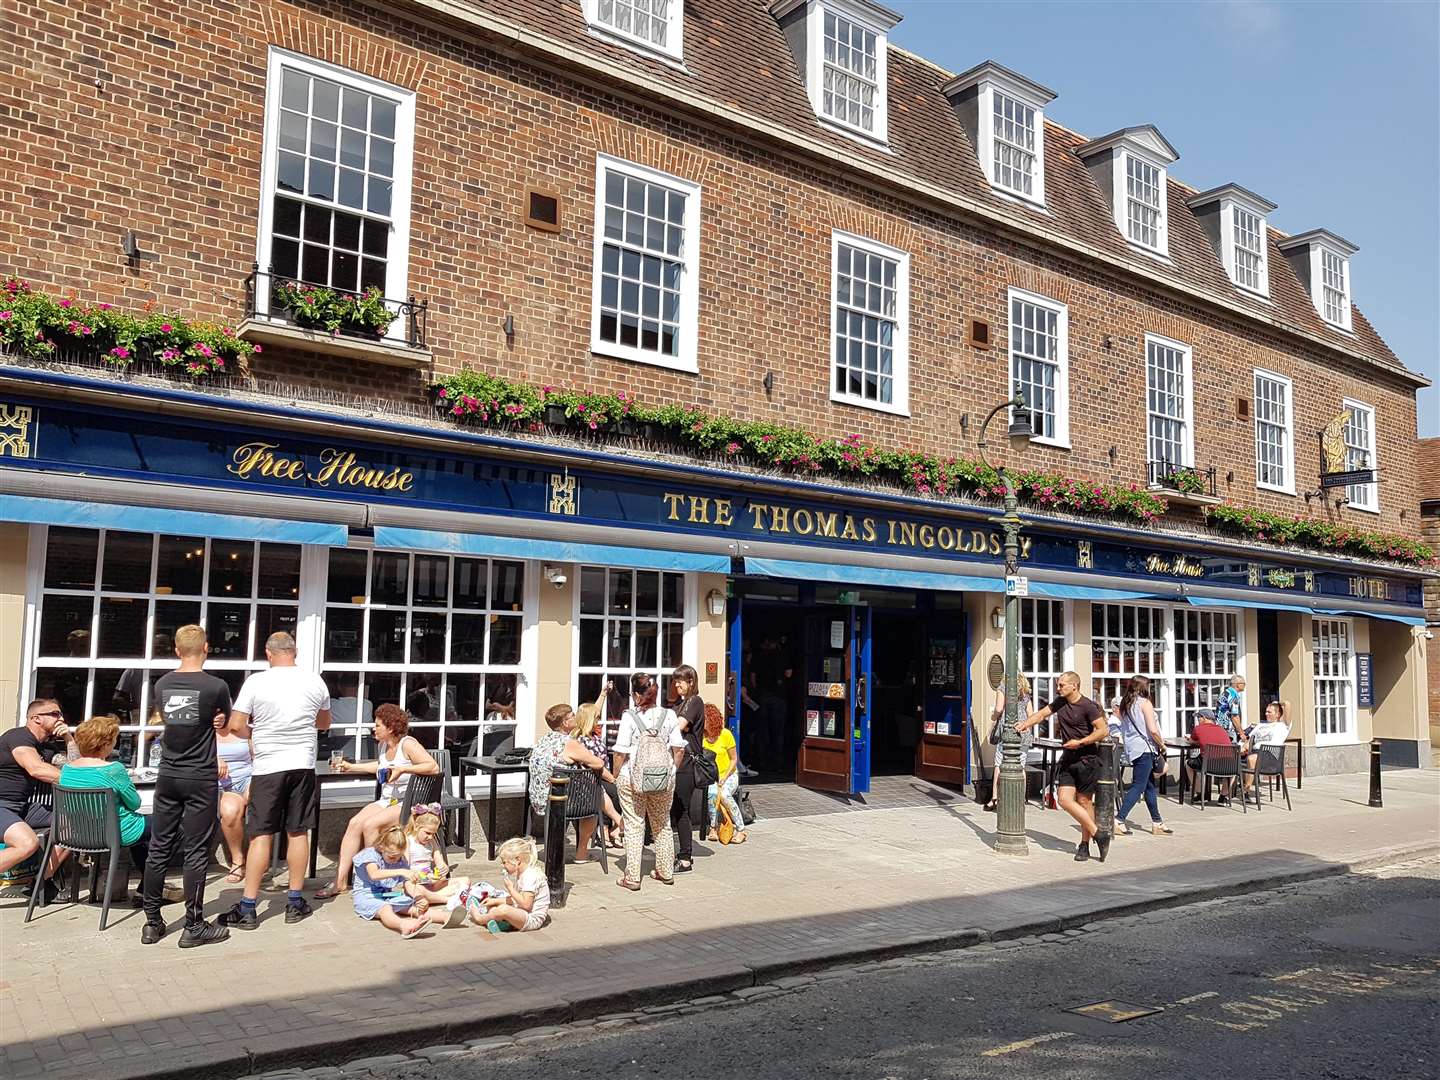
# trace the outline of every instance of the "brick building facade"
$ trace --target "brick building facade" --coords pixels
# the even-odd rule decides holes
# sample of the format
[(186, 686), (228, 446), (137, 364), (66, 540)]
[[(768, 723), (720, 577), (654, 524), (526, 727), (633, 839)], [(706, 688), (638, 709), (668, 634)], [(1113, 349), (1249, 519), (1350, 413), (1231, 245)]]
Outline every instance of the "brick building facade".
[[(263, 342), (250, 405), (331, 410), (331, 431), (344, 431), (353, 417), (426, 409), (431, 381), (465, 367), (583, 391), (614, 391), (904, 448), (970, 454), (981, 417), (1012, 390), (1012, 289), (1062, 306), (1068, 445), (1029, 444), (1010, 463), (1099, 483), (1146, 485), (1155, 451), (1147, 404), (1148, 336), (1185, 354), (1187, 466), (1216, 469), (1216, 496), (1230, 504), (1418, 538), (1414, 376), (1350, 302), (1350, 245), (1332, 234), (1291, 238), (1264, 226), (1265, 200), (1238, 188), (1240, 205), (1258, 209), (1268, 296), (1238, 287), (1227, 269), (1230, 192), (1201, 197), (1165, 169), (1168, 144), (1154, 129), (1122, 129), (1117, 145), (1133, 159), (1158, 162), (1163, 251), (1146, 251), (1119, 232), (1100, 162), (1114, 150), (1042, 118), (1046, 90), (1001, 68), (960, 79), (884, 41), (893, 14), (863, 0), (811, 6), (731, 0), (694, 13), (672, 0), (664, 49), (606, 25), (616, 6), (550, 0), (396, 4), (197, 1), (134, 21), (111, 10), (23, 0), (6, 15), (19, 54), (5, 95), (9, 124), (0, 175), (11, 198), (0, 214), (0, 264), (56, 294), (237, 325), (246, 318), (246, 274), (280, 256), (284, 94), (282, 67), (399, 105), (382, 122), (380, 104), (359, 127), (359, 163), (346, 173), (343, 144), (328, 174), (369, 184), (365, 219), (389, 222), (391, 247), (374, 272), (427, 304), (425, 350), (394, 342), (307, 341), (262, 317), (242, 331)], [(694, 364), (636, 362), (595, 346), (598, 162), (613, 159), (692, 187), (700, 216), (685, 282), (694, 290)], [(1294, 703), (1316, 767), (1349, 765), (1372, 722), (1413, 741), (1414, 662), (1424, 646), (1379, 618), (1348, 623), (1343, 655), (1383, 648), (1396, 716), (1367, 716), (1347, 697), (1343, 739), (1312, 737), (1324, 710), (1308, 677), (1314, 636), (1336, 620), (1283, 600), (1239, 614), (1234, 662)], [(833, 346), (837, 233), (903, 258), (909, 285), (892, 328), (908, 352), (890, 409), (835, 399)], [(972, 133), (985, 118), (966, 103), (995, 89), (1035, 96), (1043, 206), (995, 190)], [(818, 117), (805, 41), (818, 43), (831, 15), (879, 65), (880, 126), (868, 133)], [(739, 667), (735, 580), (687, 569), (686, 660)], [(1356, 463), (1378, 470), (1373, 512), (1319, 491), (1321, 432), (1351, 402), (1370, 409)], [(585, 620), (571, 584), (521, 600), (543, 654), (577, 667), (570, 623)], [(1257, 369), (1285, 381), (1283, 482), (1257, 485)], [(1107, 584), (1063, 604), (1065, 657), (1086, 670), (1088, 646)], [(998, 640), (985, 593), (966, 599), (967, 657), (977, 683)], [(1320, 573), (1379, 579), (1394, 569), (1261, 546), (1249, 550)], [(107, 404), (151, 414), (158, 407), (143, 378), (129, 388), (89, 373)], [(313, 185), (324, 110), (316, 91), (296, 112)], [(1160, 530), (1191, 542), (1205, 531), (1198, 500), (1177, 499)], [(1337, 258), (1345, 313), (1338, 326), (1321, 315), (1319, 266)], [(568, 675), (536, 676), (520, 705), (543, 712), (545, 691), (569, 697), (588, 688)], [(526, 195), (533, 188), (559, 197), (555, 231), (525, 224)], [(26, 639), (11, 700), (29, 693), (45, 649)], [(6, 388), (53, 395), (26, 368), (12, 367)], [(43, 563), (43, 514), (27, 534), (32, 567)], [(102, 665), (90, 668), (86, 705), (102, 697)], [(33, 624), (44, 620), (33, 579), (24, 604)], [(733, 596), (729, 611), (699, 610), (715, 591)], [(1405, 604), (1411, 585), (1396, 580), (1382, 598)], [(1194, 688), (1174, 671), (1174, 710)], [(967, 709), (972, 725), (987, 710), (977, 689)], [(1330, 613), (1348, 617), (1355, 585)], [(213, 408), (238, 409), (234, 387)], [(495, 450), (523, 462), (533, 447)], [(527, 564), (532, 591), (544, 556)], [(140, 258), (121, 254), (132, 232)]]
[[(1430, 437), (1417, 440), (1417, 469), (1422, 537), (1432, 548), (1440, 544), (1440, 438)], [(1427, 677), (1430, 732), (1432, 748), (1440, 743), (1440, 649), (1432, 646), (1428, 651)], [(1432, 634), (1440, 627), (1440, 580), (1429, 578), (1423, 586), (1427, 627)]]

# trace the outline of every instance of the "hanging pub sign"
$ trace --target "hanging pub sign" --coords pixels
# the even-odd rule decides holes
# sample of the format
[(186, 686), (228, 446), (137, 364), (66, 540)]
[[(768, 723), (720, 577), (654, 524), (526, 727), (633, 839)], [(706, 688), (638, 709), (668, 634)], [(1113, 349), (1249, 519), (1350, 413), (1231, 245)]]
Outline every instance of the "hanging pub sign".
[(1376, 472), (1370, 465), (1368, 453), (1358, 453), (1358, 461), (1352, 458), (1350, 449), (1346, 444), (1345, 431), (1352, 417), (1352, 411), (1347, 408), (1338, 413), (1325, 427), (1321, 433), (1321, 465), (1320, 486), (1322, 490), (1374, 483), (1376, 479)]

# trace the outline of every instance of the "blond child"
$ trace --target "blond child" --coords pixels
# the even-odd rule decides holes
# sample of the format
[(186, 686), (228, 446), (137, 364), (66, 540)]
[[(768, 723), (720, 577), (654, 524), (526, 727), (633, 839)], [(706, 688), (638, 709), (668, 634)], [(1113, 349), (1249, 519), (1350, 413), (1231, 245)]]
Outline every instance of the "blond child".
[(424, 899), (433, 904), (449, 904), (470, 884), (468, 877), (451, 877), (451, 868), (437, 839), (442, 825), (442, 808), (437, 804), (416, 804), (411, 810), (410, 818), (404, 829), (407, 839), (407, 862), (412, 875), (404, 886), (404, 892), (413, 899)]
[(355, 884), (352, 893), (356, 914), (367, 920), (377, 920), (406, 939), (413, 938), (434, 922), (456, 927), (464, 921), (464, 909), (447, 910), (443, 907), (432, 907), (426, 898), (408, 896), (404, 890), (405, 883), (414, 879), (416, 872), (410, 869), (407, 858), (407, 835), (399, 825), (391, 825), (381, 829), (374, 846), (363, 850), (354, 857), (353, 864)]
[(548, 920), (550, 901), (548, 882), (539, 863), (538, 853), (533, 839), (516, 837), (502, 844), (498, 853), (504, 872), (504, 885), (509, 895), (491, 895), (480, 902), (484, 913), (472, 913), (471, 920), (494, 935), (509, 931), (531, 931), (540, 929)]

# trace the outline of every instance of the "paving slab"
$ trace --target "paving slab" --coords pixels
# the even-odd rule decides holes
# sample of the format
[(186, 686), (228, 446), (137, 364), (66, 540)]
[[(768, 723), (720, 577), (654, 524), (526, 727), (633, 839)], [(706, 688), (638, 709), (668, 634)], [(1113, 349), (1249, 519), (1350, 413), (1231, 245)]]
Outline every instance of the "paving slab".
[[(1268, 804), (1263, 812), (1161, 805), (1175, 835), (1117, 837), (1106, 864), (1072, 862), (1075, 835), (1068, 816), (1029, 807), (1029, 857), (999, 856), (990, 849), (996, 817), (954, 793), (906, 777), (862, 806), (813, 793), (773, 793), (777, 814), (757, 822), (743, 846), (698, 845), (696, 869), (668, 889), (648, 880), (639, 894), (619, 890), (597, 864), (569, 867), (570, 901), (540, 933), (495, 936), (465, 927), (407, 941), (355, 916), (348, 896), (317, 905), (316, 916), (292, 927), (279, 918), (283, 897), (262, 903), (261, 928), (221, 945), (180, 952), (172, 934), (156, 946), (141, 947), (139, 913), (113, 911), (111, 928), (100, 934), (96, 908), (53, 906), (23, 925), (23, 903), (0, 901), (0, 1074), (11, 1080), (171, 1076), (232, 1078), (282, 1069), (333, 1068), (371, 1056), (481, 1042), (588, 1017), (611, 1023), (658, 1003), (726, 995), (844, 963), (876, 963), (903, 954), (1062, 933), (1126, 916), (1440, 850), (1440, 771), (1387, 771), (1384, 809), (1368, 808), (1365, 774), (1308, 779), (1291, 812)], [(459, 863), (459, 873), (493, 880), (499, 869), (479, 856)], [(224, 910), (239, 892), (214, 879), (209, 910)]]

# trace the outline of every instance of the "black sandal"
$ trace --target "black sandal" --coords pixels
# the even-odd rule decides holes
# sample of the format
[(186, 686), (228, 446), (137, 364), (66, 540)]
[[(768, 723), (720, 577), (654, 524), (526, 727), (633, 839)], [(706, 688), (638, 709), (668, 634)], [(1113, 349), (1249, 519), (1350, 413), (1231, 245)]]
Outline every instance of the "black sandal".
[(693, 860), (677, 860), (673, 869), (677, 873), (691, 872), (693, 869)]

